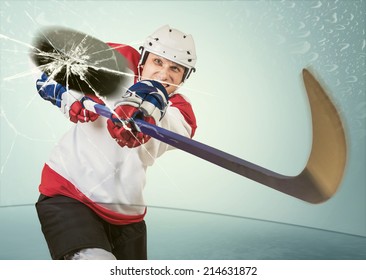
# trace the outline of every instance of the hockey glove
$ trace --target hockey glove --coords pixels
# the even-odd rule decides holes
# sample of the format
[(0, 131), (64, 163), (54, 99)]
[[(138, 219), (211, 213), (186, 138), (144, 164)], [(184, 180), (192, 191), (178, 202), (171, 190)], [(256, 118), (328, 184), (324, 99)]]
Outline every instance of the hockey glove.
[[(158, 82), (150, 80), (145, 80), (137, 83), (130, 87), (122, 99), (117, 105), (114, 111), (117, 119), (126, 120), (136, 118), (140, 118), (149, 123), (155, 124), (163, 118), (165, 114), (168, 102), (168, 94), (163, 86)], [(137, 147), (147, 142), (151, 137), (133, 129), (130, 122), (128, 122), (122, 127), (120, 123), (116, 123), (111, 120), (107, 120), (107, 125), (109, 132), (121, 147), (126, 146), (130, 148)]]
[(49, 101), (60, 109), (64, 115), (70, 119), (74, 123), (80, 122), (84, 122), (95, 121), (98, 117), (98, 115), (88, 110), (83, 107), (82, 101), (87, 98), (83, 94), (74, 92), (72, 94), (66, 90), (64, 86), (48, 78), (48, 77), (44, 72), (39, 80), (36, 81), (36, 87), (39, 94), (43, 99)]

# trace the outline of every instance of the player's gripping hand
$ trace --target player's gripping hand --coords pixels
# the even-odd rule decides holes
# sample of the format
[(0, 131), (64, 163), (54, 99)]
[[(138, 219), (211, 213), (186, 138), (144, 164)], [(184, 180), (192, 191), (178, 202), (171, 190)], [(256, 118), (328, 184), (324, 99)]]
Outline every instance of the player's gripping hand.
[(125, 125), (108, 120), (107, 125), (108, 131), (121, 147), (126, 146), (130, 148), (137, 147), (147, 142), (151, 137), (135, 130), (128, 121), (129, 119), (138, 118), (142, 119), (148, 123), (155, 124), (163, 118), (165, 114), (168, 102), (168, 94), (162, 84), (158, 82), (150, 80), (145, 80), (137, 83), (130, 87), (122, 98), (121, 102), (118, 103), (114, 110), (115, 118), (127, 121)]
[(49, 101), (54, 105), (58, 107), (65, 116), (75, 123), (80, 122), (84, 122), (95, 121), (98, 117), (98, 115), (84, 108), (82, 101), (89, 97), (84, 97), (84, 94), (73, 92), (71, 93), (62, 85), (49, 78), (44, 72), (39, 80), (36, 81), (36, 87), (39, 94), (43, 99)]

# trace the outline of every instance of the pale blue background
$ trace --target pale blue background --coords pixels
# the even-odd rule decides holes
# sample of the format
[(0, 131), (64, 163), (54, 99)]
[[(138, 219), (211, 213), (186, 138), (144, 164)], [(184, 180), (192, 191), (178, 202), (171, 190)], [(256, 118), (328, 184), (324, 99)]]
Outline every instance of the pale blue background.
[[(148, 182), (146, 188), (146, 202), (150, 207), (148, 212), (150, 257), (158, 258), (305, 258), (301, 253), (259, 253), (285, 246), (290, 251), (299, 251), (294, 242), (294, 228), (283, 223), (343, 233), (356, 238), (356, 243), (346, 249), (357, 253), (348, 257), (365, 258), (365, 252), (358, 242), (365, 244), (366, 231), (365, 150), (366, 125), (365, 74), (366, 41), (365, 36), (365, 1), (100, 1), (0, 1), (1, 18), (0, 34), (1, 65), (0, 69), (1, 111), (0, 258), (20, 259), (48, 258), (48, 252), (41, 233), (33, 204), (37, 200), (40, 171), (53, 146), (71, 124), (54, 108), (37, 96), (34, 85), (36, 74), (27, 53), (32, 37), (41, 26), (56, 25), (74, 28), (106, 41), (126, 43), (138, 48), (145, 37), (162, 25), (167, 24), (192, 34), (195, 39), (198, 56), (197, 71), (181, 90), (192, 100), (198, 121), (196, 139), (272, 170), (288, 175), (294, 175), (301, 171), (305, 164), (310, 151), (311, 127), (307, 101), (300, 75), (302, 68), (307, 67), (316, 73), (340, 111), (346, 128), (349, 151), (348, 163), (344, 179), (337, 194), (325, 204), (312, 205), (290, 197), (179, 151), (170, 152), (162, 157), (148, 172)], [(315, 252), (308, 258), (347, 258), (342, 251), (319, 252), (310, 238), (303, 246), (313, 245)], [(310, 236), (304, 227), (301, 236), (303, 241)], [(314, 234), (319, 243), (330, 239)], [(274, 224), (257, 221), (252, 219), (279, 222)], [(265, 230), (268, 234), (265, 240), (260, 239)], [(342, 246), (343, 240), (330, 247)]]

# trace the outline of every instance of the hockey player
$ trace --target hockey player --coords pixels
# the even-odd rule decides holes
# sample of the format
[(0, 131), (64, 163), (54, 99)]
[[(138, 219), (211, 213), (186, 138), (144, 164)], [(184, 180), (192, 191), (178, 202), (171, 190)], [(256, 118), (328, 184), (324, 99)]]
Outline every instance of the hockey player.
[(140, 53), (129, 46), (113, 43), (109, 44), (128, 60), (130, 78), (125, 85), (127, 92), (121, 92), (105, 100), (68, 90), (50, 79), (44, 73), (37, 83), (37, 89), (42, 98), (52, 102), (75, 124), (59, 141), (43, 169), (39, 189), (41, 194), (36, 206), (43, 232), (53, 259), (147, 259), (145, 214), (146, 210), (143, 195), (147, 167), (152, 165), (156, 159), (172, 147), (157, 140), (150, 138), (127, 127), (101, 117), (83, 107), (83, 100), (91, 99), (95, 102), (104, 103), (113, 110), (119, 119), (129, 119), (139, 113), (144, 120), (188, 137), (193, 137), (196, 127), (196, 120), (190, 103), (177, 90), (195, 69), (196, 57), (194, 42), (192, 36), (164, 25), (146, 39)]

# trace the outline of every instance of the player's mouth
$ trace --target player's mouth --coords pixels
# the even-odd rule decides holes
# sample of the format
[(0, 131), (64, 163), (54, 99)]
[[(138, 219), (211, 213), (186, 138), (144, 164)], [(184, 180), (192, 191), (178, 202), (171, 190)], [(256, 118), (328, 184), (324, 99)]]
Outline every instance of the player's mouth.
[(170, 85), (170, 84), (165, 83), (161, 83), (166, 90)]

